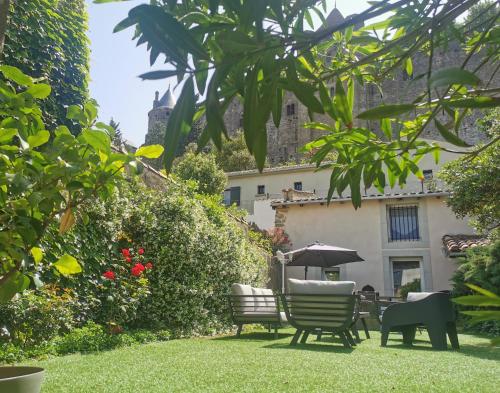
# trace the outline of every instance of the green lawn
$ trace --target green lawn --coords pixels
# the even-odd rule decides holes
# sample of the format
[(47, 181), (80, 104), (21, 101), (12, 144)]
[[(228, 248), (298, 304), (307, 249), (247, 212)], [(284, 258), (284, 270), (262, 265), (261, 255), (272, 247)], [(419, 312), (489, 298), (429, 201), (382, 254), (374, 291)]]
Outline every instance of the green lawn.
[(102, 353), (60, 357), (34, 363), (47, 369), (43, 392), (79, 393), (128, 392), (306, 392), (498, 392), (500, 385), (500, 349), (488, 347), (488, 340), (468, 335), (460, 335), (461, 351), (433, 351), (425, 340), (426, 334), (418, 335), (414, 348), (402, 347), (400, 336), (393, 334), (388, 347), (380, 348), (380, 335), (374, 332), (372, 339), (364, 341), (352, 350), (344, 349), (339, 343), (326, 336), (321, 343), (310, 337), (307, 344), (300, 344), (296, 347), (288, 347), (292, 330), (285, 330), (278, 340), (274, 340), (272, 334), (257, 332), (243, 334), (241, 338), (228, 337), (187, 339), (129, 347)]

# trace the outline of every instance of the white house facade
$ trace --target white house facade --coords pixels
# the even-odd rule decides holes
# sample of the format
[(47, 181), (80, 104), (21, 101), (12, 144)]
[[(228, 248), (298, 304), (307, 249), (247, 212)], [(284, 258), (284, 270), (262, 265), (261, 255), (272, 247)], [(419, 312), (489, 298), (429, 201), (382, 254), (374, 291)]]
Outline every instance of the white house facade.
[[(225, 194), (225, 203), (235, 203), (248, 211), (247, 221), (256, 223), (262, 230), (280, 226), (288, 235), (294, 249), (306, 246), (316, 241), (323, 243), (356, 250), (366, 261), (343, 265), (326, 271), (320, 268), (309, 268), (308, 279), (323, 279), (327, 276), (337, 279), (356, 281), (358, 290), (372, 289), (384, 296), (395, 296), (403, 285), (416, 281), (424, 291), (450, 290), (450, 279), (456, 267), (454, 256), (459, 255), (469, 246), (474, 246), (479, 240), (466, 220), (458, 219), (446, 204), (448, 194), (435, 179), (435, 175), (444, 162), (457, 158), (454, 154), (444, 152), (439, 163), (435, 163), (432, 157), (425, 157), (420, 163), (425, 179), (410, 177), (405, 188), (386, 189), (383, 194), (373, 188), (364, 190), (362, 206), (356, 210), (350, 200), (349, 190), (343, 195), (334, 197), (328, 205), (326, 198), (330, 175), (329, 171), (317, 171), (310, 165), (270, 168), (261, 173), (250, 171), (228, 173), (228, 187)], [(287, 267), (286, 277), (304, 278), (304, 269), (301, 267)]]

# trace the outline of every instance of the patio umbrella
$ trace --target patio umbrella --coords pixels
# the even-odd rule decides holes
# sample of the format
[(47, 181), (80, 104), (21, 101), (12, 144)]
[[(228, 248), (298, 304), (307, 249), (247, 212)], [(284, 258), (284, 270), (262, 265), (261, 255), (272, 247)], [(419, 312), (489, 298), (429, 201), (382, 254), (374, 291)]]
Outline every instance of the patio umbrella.
[(284, 254), (288, 261), (287, 266), (305, 266), (305, 279), (307, 279), (307, 271), (309, 266), (320, 267), (331, 267), (347, 263), (362, 261), (365, 260), (358, 255), (357, 251), (334, 246), (327, 245), (317, 242), (299, 249)]

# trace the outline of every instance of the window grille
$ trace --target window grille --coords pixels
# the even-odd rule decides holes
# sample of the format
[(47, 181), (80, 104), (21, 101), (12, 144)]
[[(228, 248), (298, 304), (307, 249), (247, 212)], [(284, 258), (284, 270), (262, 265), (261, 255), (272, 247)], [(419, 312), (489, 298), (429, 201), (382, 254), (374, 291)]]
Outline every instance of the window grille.
[(388, 235), (389, 241), (420, 241), (418, 215), (418, 206), (404, 205), (406, 206), (392, 206), (388, 207)]

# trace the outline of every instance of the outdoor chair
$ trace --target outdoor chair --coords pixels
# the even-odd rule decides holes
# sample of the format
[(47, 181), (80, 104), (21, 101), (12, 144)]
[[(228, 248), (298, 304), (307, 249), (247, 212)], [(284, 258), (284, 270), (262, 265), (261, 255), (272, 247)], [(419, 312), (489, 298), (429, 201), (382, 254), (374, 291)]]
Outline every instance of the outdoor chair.
[(317, 334), (319, 339), (324, 332), (339, 336), (345, 348), (350, 348), (356, 344), (349, 330), (352, 328), (357, 296), (352, 294), (356, 283), (352, 282), (302, 280), (288, 279), (289, 294), (282, 295), (282, 300), (288, 322), (297, 330), (290, 344), (295, 346), (303, 333), (300, 343), (305, 343), (310, 334)]
[(447, 349), (447, 334), (454, 349), (459, 349), (459, 344), (455, 321), (456, 317), (450, 298), (449, 293), (440, 292), (430, 293), (414, 293), (410, 292), (407, 297), (407, 302), (394, 304), (389, 305), (384, 311), (382, 315), (381, 340), (381, 346), (387, 346), (389, 332), (398, 331), (402, 333), (403, 337), (403, 344), (412, 345), (418, 327), (423, 327), (427, 329), (433, 349), (443, 350)]
[(254, 288), (249, 285), (234, 283), (231, 288), (231, 294), (229, 298), (230, 307), (233, 323), (238, 326), (236, 336), (239, 337), (241, 333), (244, 324), (262, 324), (267, 326), (269, 331), (274, 327), (274, 334), (276, 339), (278, 334), (278, 328), (283, 326), (286, 321), (285, 313), (280, 311), (280, 303), (278, 297), (274, 295), (271, 289), (263, 288)]

